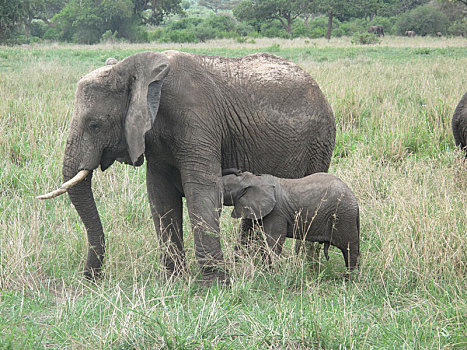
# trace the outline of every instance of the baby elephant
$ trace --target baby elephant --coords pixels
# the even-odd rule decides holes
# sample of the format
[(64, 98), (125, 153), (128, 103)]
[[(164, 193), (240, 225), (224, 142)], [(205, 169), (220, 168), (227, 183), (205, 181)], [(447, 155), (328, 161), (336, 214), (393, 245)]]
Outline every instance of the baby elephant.
[[(261, 175), (257, 176), (249, 172), (242, 172), (230, 169), (223, 172), (223, 185), (224, 205), (233, 206), (232, 217), (262, 220), (264, 233), (268, 247), (275, 254), (279, 255), (286, 237), (324, 243), (324, 250), (327, 260), (329, 244), (335, 246), (342, 251), (347, 269), (352, 270), (358, 266), (359, 250), (359, 208), (357, 200), (353, 193), (345, 183), (338, 178), (328, 173), (316, 173), (300, 179), (283, 179), (268, 175)], [(267, 256), (268, 262), (272, 260)]]

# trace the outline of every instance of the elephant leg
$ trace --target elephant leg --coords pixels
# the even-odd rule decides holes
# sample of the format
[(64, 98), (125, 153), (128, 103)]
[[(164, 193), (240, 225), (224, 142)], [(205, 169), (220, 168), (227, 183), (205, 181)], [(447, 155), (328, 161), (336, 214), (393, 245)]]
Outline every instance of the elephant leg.
[(236, 252), (241, 252), (244, 248), (249, 253), (251, 253), (251, 249), (257, 244), (262, 244), (258, 240), (258, 231), (257, 233), (258, 227), (262, 227), (262, 223), (261, 219), (256, 221), (251, 219), (243, 218), (242, 217), (238, 237), (237, 244), (235, 248)]
[(244, 218), (242, 218), (241, 221), (241, 225), (238, 240), (238, 245), (240, 246), (237, 250), (243, 247), (248, 247), (253, 234), (253, 220)]
[(180, 275), (186, 270), (183, 237), (182, 214), (182, 193), (174, 186), (172, 176), (168, 176), (159, 171), (155, 171), (152, 167), (148, 165), (147, 170), (147, 187), (150, 206), (157, 234), (159, 238), (162, 249), (162, 258), (163, 264), (166, 268), (169, 275)]
[(350, 271), (354, 270), (358, 267), (359, 249), (359, 242), (355, 243), (349, 242), (346, 247), (342, 248), (341, 248), (347, 269)]
[(219, 234), (219, 225), (221, 206), (221, 195), (222, 185), (219, 177), (211, 182), (208, 182), (210, 175), (201, 176), (182, 176), (182, 178), (187, 205), (194, 237), (195, 249), (195, 255), (202, 268), (203, 278), (204, 282), (209, 283), (215, 280), (218, 280), (223, 283), (228, 283), (228, 276), (225, 269)]
[(263, 255), (263, 261), (266, 265), (271, 266), (274, 258), (279, 256), (282, 250), (284, 242), (286, 237), (287, 227), (287, 221), (282, 217), (274, 213), (271, 213), (264, 218), (263, 219), (263, 230), (264, 238), (266, 242), (266, 249)]

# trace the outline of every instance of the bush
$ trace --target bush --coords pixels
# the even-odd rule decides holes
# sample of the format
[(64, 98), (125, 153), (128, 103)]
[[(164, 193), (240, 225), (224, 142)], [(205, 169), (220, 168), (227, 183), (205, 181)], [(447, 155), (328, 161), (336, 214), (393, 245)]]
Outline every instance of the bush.
[(193, 30), (187, 29), (184, 29), (180, 30), (168, 30), (165, 34), (161, 39), (161, 41), (166, 42), (188, 43), (193, 43), (198, 42), (198, 40)]
[(357, 33), (352, 36), (351, 43), (354, 44), (361, 44), (366, 45), (377, 44), (381, 43), (381, 39), (376, 35), (372, 33), (364, 32), (360, 32), (362, 33)]
[(60, 34), (57, 28), (51, 27), (49, 27), (45, 32), (43, 36), (42, 37), (43, 39), (53, 41), (58, 41), (60, 38)]
[(267, 22), (262, 24), (261, 27), (260, 32), (263, 36), (273, 38), (290, 38), (290, 36), (280, 23), (279, 21), (273, 21), (271, 22)]
[(240, 36), (246, 36), (256, 33), (253, 26), (247, 24), (242, 22), (238, 23), (237, 24), (236, 29), (236, 33)]
[(170, 23), (167, 27), (169, 31), (174, 30), (192, 29), (204, 21), (200, 18), (191, 17), (187, 17)]
[(467, 20), (465, 19), (463, 20), (454, 22), (454, 23), (449, 26), (447, 33), (450, 35), (467, 37)]
[(217, 31), (213, 28), (209, 26), (206, 22), (205, 22), (195, 28), (194, 33), (198, 41), (204, 42), (208, 40), (213, 39), (217, 37), (221, 37)]
[(148, 42), (151, 42), (156, 41), (161, 39), (164, 34), (164, 30), (163, 29), (158, 27), (153, 30), (149, 30), (147, 33), (148, 38)]
[(37, 37), (42, 38), (47, 30), (48, 30), (48, 26), (41, 20), (33, 20), (30, 25), (30, 35)]
[(325, 37), (326, 35), (327, 29), (322, 27), (317, 27), (313, 29), (312, 28), (310, 35), (311, 38), (316, 38)]
[(300, 21), (296, 21), (293, 26), (292, 31), (292, 37), (296, 38), (299, 37), (310, 37), (311, 35), (311, 28), (308, 24), (308, 27), (305, 26), (304, 22)]
[(237, 24), (235, 20), (231, 17), (227, 15), (213, 15), (204, 21), (206, 25), (218, 31), (227, 32), (235, 31), (236, 29)]
[(112, 33), (112, 31), (110, 30), (108, 30), (102, 34), (100, 42), (103, 43), (114, 43), (118, 42), (118, 37), (117, 39), (118, 32), (116, 31)]
[(437, 32), (446, 33), (448, 27), (449, 21), (446, 14), (431, 5), (423, 5), (425, 6), (420, 6), (401, 15), (396, 22), (397, 33), (403, 36), (406, 31), (415, 31), (419, 35), (436, 35)]

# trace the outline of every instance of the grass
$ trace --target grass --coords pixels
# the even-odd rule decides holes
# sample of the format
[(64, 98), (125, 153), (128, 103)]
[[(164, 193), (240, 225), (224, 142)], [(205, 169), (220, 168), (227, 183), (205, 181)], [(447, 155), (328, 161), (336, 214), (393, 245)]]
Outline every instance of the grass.
[[(0, 48), (0, 348), (15, 349), (202, 349), (463, 349), (467, 344), (466, 299), (467, 168), (453, 142), (450, 121), (456, 105), (467, 88), (467, 43), (466, 39), (384, 38), (381, 46), (352, 46), (348, 37), (331, 41), (258, 39), (255, 44), (222, 41), (185, 45), (123, 45), (82, 46), (60, 45)], [(45, 203), (34, 200), (34, 196), (61, 184), (61, 163), (70, 121), (76, 81), (111, 55), (120, 59), (140, 50), (174, 48), (193, 52), (236, 56), (264, 50), (292, 59), (313, 75), (331, 104), (337, 119), (337, 142), (330, 171), (340, 177), (354, 190), (361, 206), (361, 269), (350, 283), (341, 277), (345, 265), (338, 249), (330, 248), (330, 262), (321, 259), (318, 269), (311, 269), (301, 256), (295, 256), (290, 241), (273, 271), (264, 270), (255, 256), (237, 256), (234, 250), (236, 222), (223, 213), (221, 238), (227, 263), (232, 272), (232, 288), (202, 287), (194, 280), (198, 271), (189, 224), (185, 229), (190, 278), (166, 284), (159, 276), (158, 249), (145, 190), (145, 169), (116, 165), (95, 175), (93, 188), (107, 237), (106, 277), (98, 287), (83, 283), (81, 274), (87, 249), (84, 227), (66, 195)]]

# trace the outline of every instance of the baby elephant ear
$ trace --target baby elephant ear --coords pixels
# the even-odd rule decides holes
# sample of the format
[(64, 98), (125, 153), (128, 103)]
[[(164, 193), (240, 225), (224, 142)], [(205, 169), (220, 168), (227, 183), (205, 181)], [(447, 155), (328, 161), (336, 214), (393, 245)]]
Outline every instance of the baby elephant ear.
[(251, 184), (247, 187), (244, 193), (236, 202), (234, 206), (234, 210), (232, 212), (232, 217), (236, 218), (261, 219), (270, 213), (276, 205), (275, 190), (274, 185), (266, 183), (256, 176)]
[(166, 56), (161, 53), (150, 51), (146, 51), (133, 55), (118, 63), (115, 66), (119, 73), (127, 77), (129, 84), (129, 104), (125, 120), (125, 135), (128, 146), (128, 150), (131, 161), (135, 164), (140, 156), (144, 153), (145, 147), (144, 135), (151, 128), (156, 116), (159, 106), (163, 79), (165, 78), (169, 71), (169, 62)]

